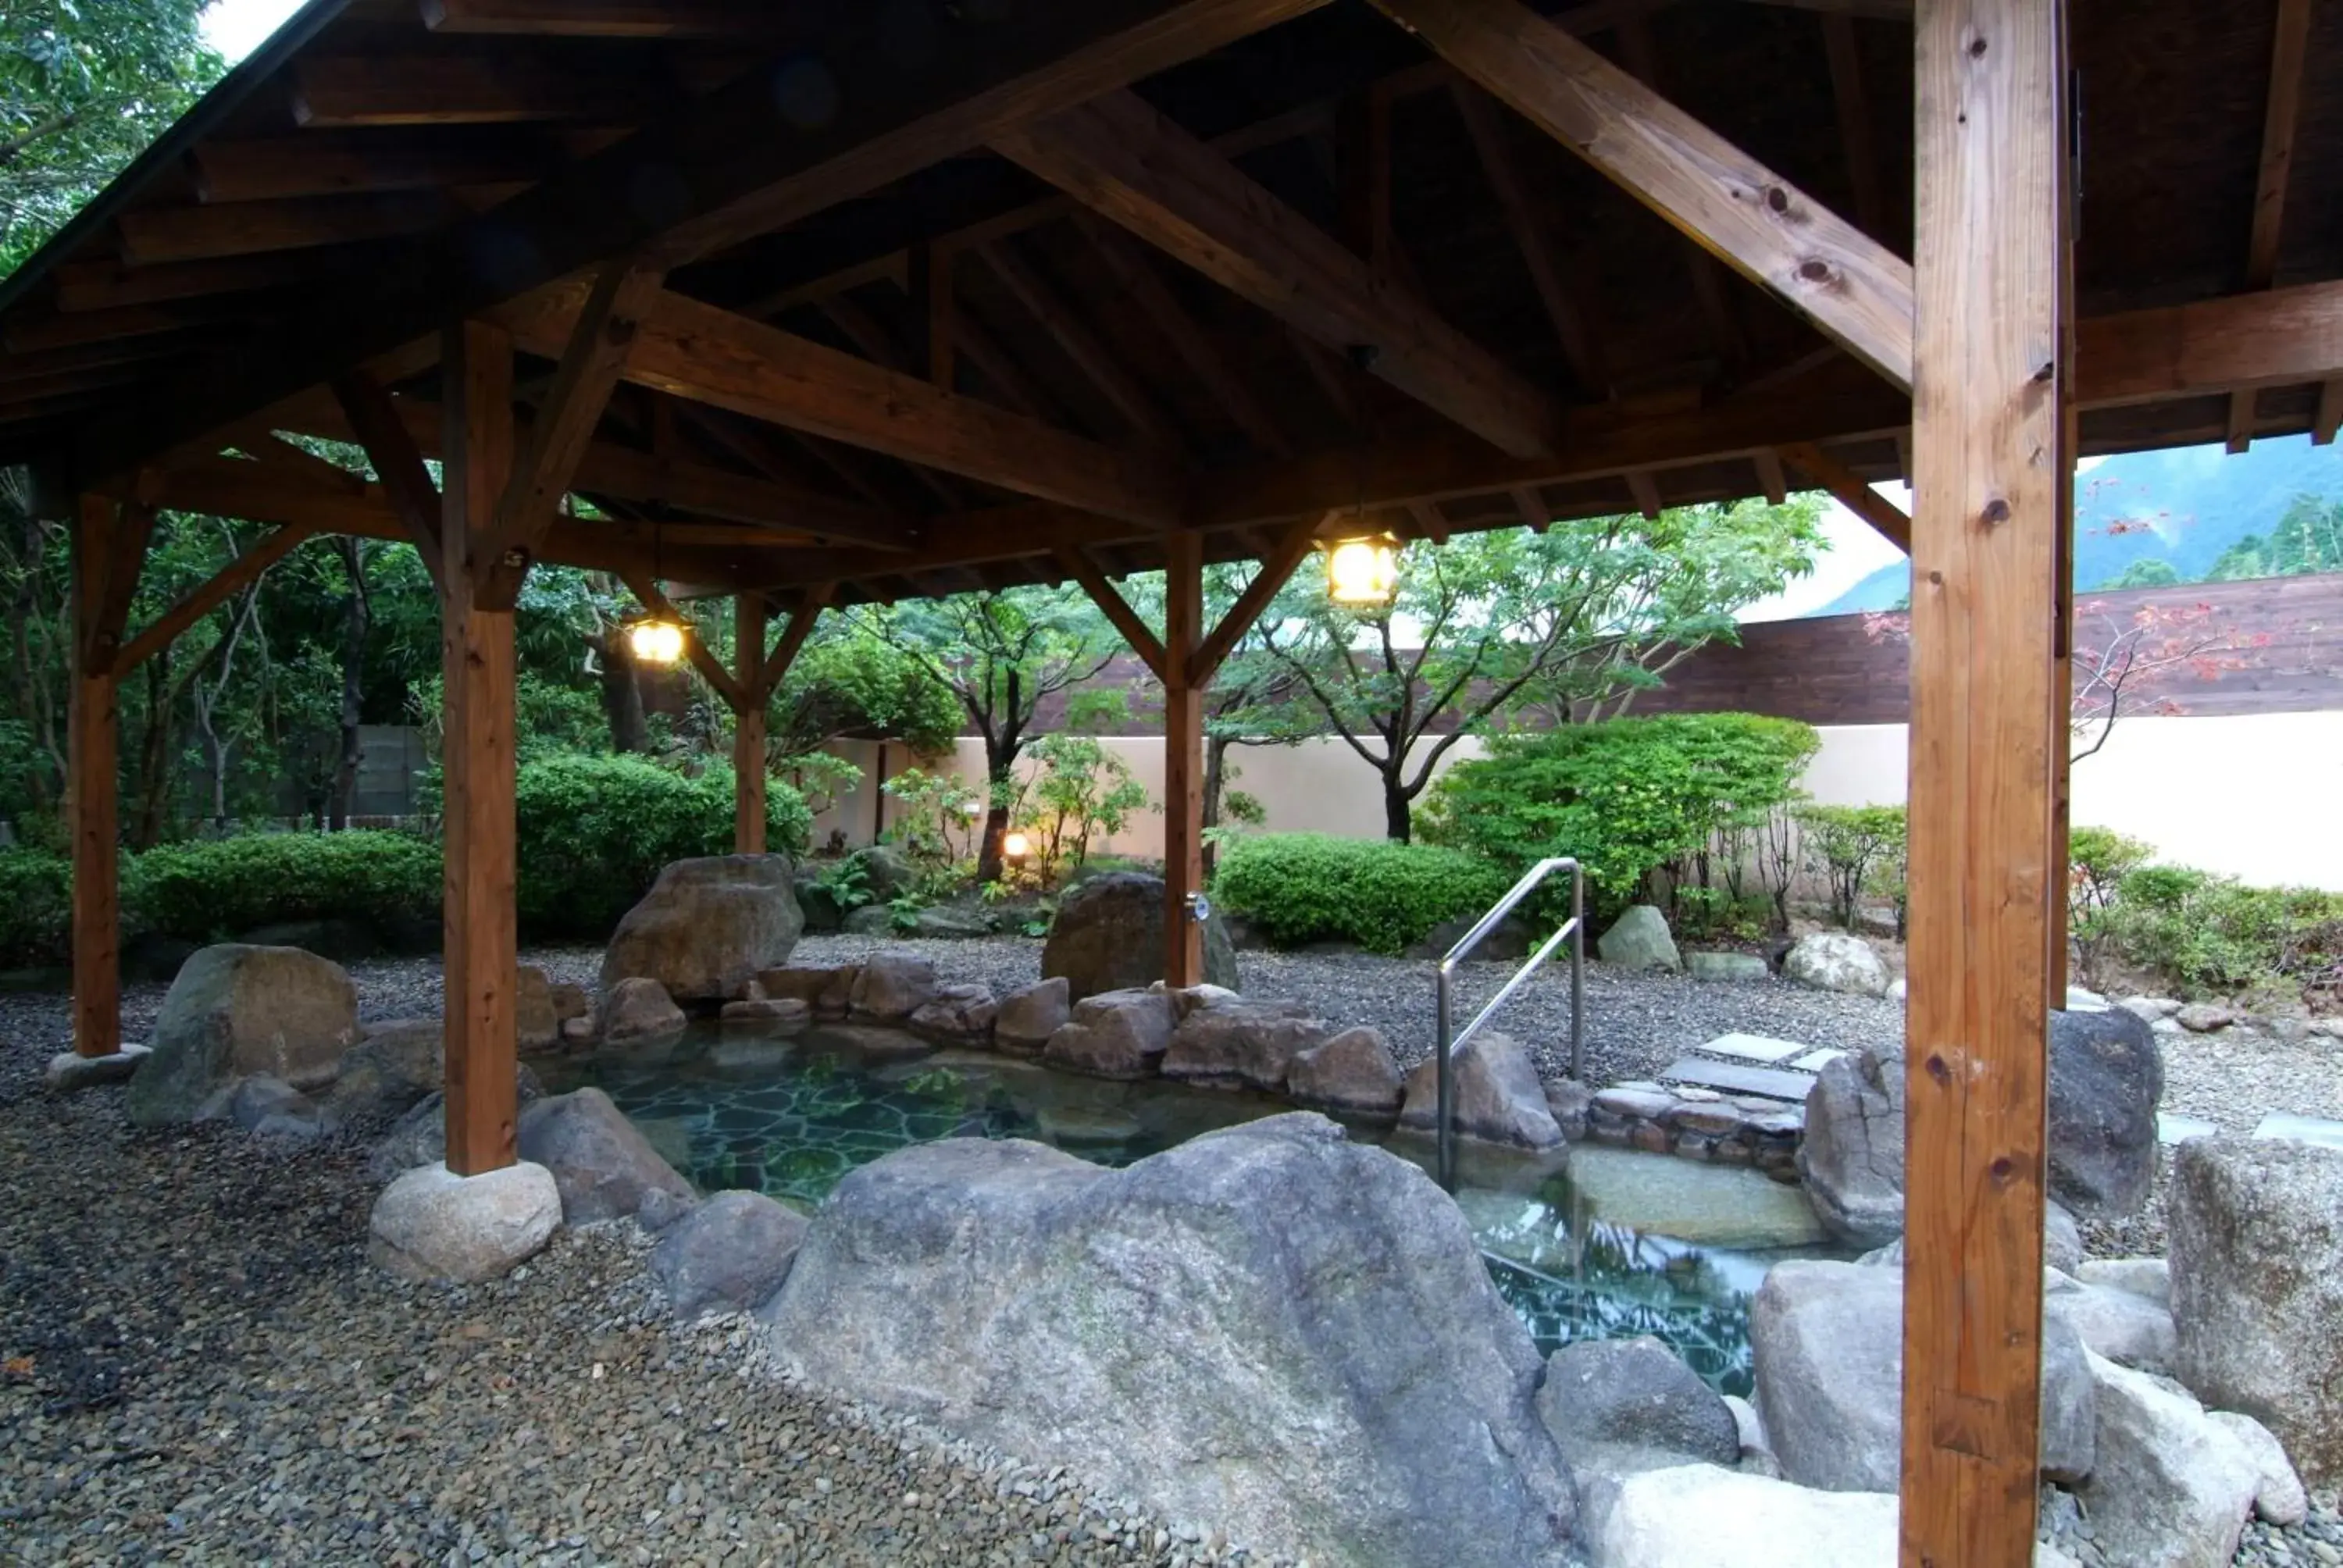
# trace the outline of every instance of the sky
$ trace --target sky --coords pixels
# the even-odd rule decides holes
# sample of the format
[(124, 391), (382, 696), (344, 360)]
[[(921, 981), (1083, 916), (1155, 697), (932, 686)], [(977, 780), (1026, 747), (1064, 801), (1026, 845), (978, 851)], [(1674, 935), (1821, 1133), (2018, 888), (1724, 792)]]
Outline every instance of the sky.
[(298, 8), (302, 0), (215, 0), (203, 14), (201, 24), (206, 41), (232, 65), (243, 59)]

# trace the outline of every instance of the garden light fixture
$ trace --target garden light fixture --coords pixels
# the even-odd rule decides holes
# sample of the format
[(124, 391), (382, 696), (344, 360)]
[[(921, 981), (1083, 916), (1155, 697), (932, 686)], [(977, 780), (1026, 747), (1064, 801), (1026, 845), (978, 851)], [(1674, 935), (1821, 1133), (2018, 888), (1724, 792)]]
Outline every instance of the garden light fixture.
[(1002, 839), (1002, 853), (1005, 858), (1013, 861), (1022, 861), (1031, 854), (1031, 844), (1029, 836), (1021, 830), (1011, 830)]
[(635, 661), (640, 664), (660, 667), (673, 666), (680, 660), (685, 651), (686, 628), (677, 621), (650, 615), (630, 623), (627, 629), (628, 649)]
[(1335, 604), (1359, 608), (1383, 608), (1394, 602), (1398, 582), (1397, 545), (1388, 535), (1337, 541), (1326, 551), (1325, 563), (1329, 598)]

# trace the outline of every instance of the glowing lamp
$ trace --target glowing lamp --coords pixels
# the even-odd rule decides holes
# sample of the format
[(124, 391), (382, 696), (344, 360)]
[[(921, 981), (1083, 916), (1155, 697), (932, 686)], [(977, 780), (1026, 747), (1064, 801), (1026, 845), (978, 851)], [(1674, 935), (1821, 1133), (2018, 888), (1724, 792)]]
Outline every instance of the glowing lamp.
[(1389, 606), (1395, 598), (1397, 585), (1397, 548), (1388, 538), (1347, 539), (1335, 544), (1327, 551), (1325, 561), (1329, 598), (1336, 604), (1366, 607)]
[(1006, 834), (1002, 841), (1002, 852), (1005, 858), (1013, 860), (1022, 860), (1031, 854), (1031, 845), (1029, 836), (1021, 831), (1013, 830)]
[(636, 662), (654, 666), (673, 666), (684, 656), (686, 629), (675, 621), (656, 618), (635, 621), (628, 628), (627, 635), (629, 650)]

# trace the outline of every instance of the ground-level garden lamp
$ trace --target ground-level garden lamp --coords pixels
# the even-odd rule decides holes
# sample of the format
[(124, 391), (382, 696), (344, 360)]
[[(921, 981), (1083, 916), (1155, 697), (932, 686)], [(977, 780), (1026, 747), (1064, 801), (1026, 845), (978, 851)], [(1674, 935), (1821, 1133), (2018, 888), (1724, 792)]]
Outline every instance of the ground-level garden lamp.
[[(647, 605), (641, 616), (628, 622), (625, 629), (628, 651), (636, 663), (656, 667), (674, 667), (684, 656), (689, 629), (679, 619)], [(657, 523), (653, 524), (653, 558), (651, 581), (655, 586), (659, 581), (659, 531)]]

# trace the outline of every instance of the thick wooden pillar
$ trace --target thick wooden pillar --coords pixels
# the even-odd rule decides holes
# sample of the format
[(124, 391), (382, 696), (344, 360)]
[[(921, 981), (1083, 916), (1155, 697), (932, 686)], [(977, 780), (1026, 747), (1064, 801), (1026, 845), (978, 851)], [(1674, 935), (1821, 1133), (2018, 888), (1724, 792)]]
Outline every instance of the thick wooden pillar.
[(84, 1057), (107, 1056), (120, 1050), (117, 765), (118, 759), (117, 685), (111, 642), (106, 638), (107, 578), (117, 508), (105, 498), (85, 496), (79, 500), (73, 539), (72, 568), (73, 648), (70, 673), (68, 759), (68, 825), (72, 846), (72, 936), (75, 1051)]
[(510, 1165), (516, 1158), (517, 967), (515, 815), (515, 651), (513, 605), (498, 585), (508, 577), (478, 555), (492, 536), (513, 463), (512, 347), (504, 330), (473, 321), (447, 330), (443, 348), (444, 468), (442, 487), (445, 833), (445, 1011), (447, 1167), (464, 1176)]
[(2018, 1568), (2031, 1562), (2036, 1497), (2046, 1088), (2046, 1029), (2057, 886), (2051, 847), (2056, 764), (2067, 739), (2056, 688), (2058, 535), (2073, 459), (2063, 407), (2073, 367), (2068, 347), (2068, 108), (2061, 0), (1920, 0), (1916, 16), (1916, 234), (1906, 1216), (1901, 1534), (1906, 1568)]
[(733, 762), (736, 775), (735, 852), (744, 854), (764, 854), (767, 848), (767, 689), (763, 670), (767, 618), (767, 603), (761, 594), (743, 593), (736, 598), (735, 658), (736, 677), (743, 699), (736, 708)]
[(1203, 693), (1195, 677), (1196, 655), (1203, 635), (1201, 534), (1182, 529), (1168, 536), (1163, 683), (1165, 689), (1164, 822), (1166, 982), (1175, 987), (1197, 984), (1204, 980), (1202, 925), (1190, 918), (1190, 896), (1202, 890)]

